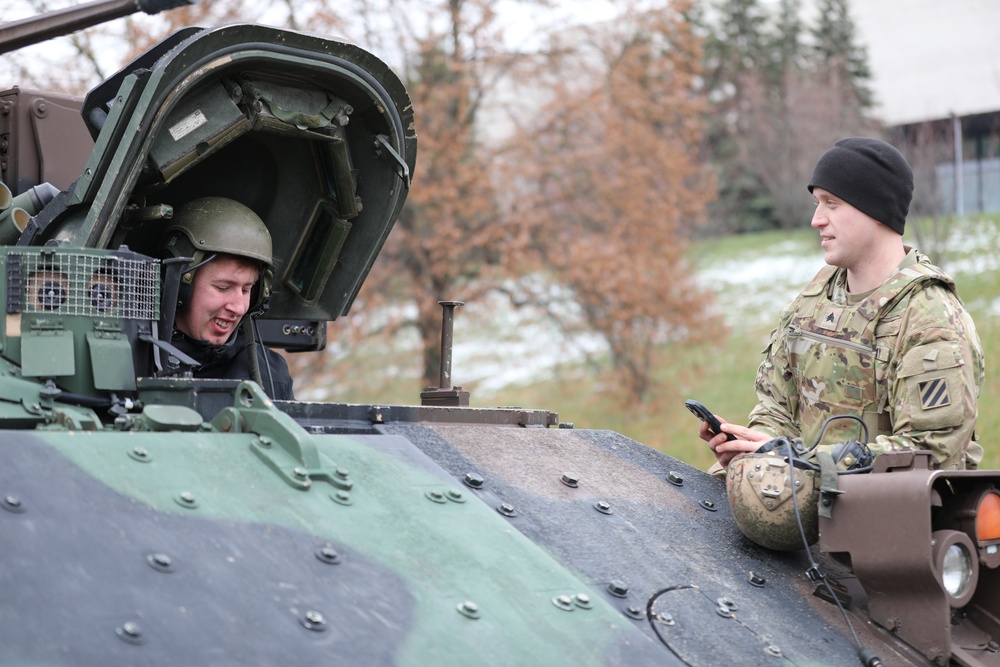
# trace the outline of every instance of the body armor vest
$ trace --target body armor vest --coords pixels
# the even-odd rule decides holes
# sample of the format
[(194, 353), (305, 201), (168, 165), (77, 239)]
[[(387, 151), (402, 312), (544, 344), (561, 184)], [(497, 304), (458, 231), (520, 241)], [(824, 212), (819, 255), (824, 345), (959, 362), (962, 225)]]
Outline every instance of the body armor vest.
[[(954, 291), (952, 279), (931, 264), (918, 261), (904, 267), (885, 283), (856, 304), (849, 304), (846, 289), (836, 287), (837, 268), (829, 266), (820, 271), (796, 300), (786, 333), (787, 354), (797, 387), (800, 404), (798, 413), (803, 441), (808, 446), (815, 442), (824, 421), (831, 416), (849, 414), (861, 417), (868, 428), (870, 442), (879, 434), (892, 435), (893, 426), (888, 407), (888, 371), (899, 333), (900, 317), (891, 315), (894, 308), (923, 283), (936, 281)], [(853, 420), (836, 420), (827, 426), (820, 444), (831, 444), (861, 438), (859, 425)]]

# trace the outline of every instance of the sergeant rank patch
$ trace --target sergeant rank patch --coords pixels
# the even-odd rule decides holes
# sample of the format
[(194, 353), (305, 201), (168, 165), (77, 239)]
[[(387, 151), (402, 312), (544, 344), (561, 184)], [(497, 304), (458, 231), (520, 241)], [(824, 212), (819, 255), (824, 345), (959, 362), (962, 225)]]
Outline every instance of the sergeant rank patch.
[(818, 326), (823, 329), (835, 331), (840, 330), (840, 321), (844, 308), (830, 305), (823, 308), (816, 319)]
[(922, 409), (927, 410), (946, 406), (950, 404), (950, 397), (948, 389), (947, 382), (943, 377), (917, 383), (920, 396)]

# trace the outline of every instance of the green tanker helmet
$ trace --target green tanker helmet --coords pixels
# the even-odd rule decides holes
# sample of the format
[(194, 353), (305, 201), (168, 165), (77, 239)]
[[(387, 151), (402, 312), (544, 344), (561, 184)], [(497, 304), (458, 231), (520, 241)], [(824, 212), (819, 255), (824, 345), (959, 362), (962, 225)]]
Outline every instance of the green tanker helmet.
[(171, 223), (164, 233), (160, 254), (164, 258), (190, 257), (194, 259), (182, 275), (178, 307), (188, 303), (195, 270), (218, 254), (226, 254), (247, 259), (260, 265), (260, 280), (251, 301), (251, 312), (258, 312), (270, 296), (273, 273), (272, 244), (270, 233), (261, 218), (250, 208), (234, 200), (218, 196), (208, 196), (189, 201), (176, 210)]
[[(185, 251), (189, 251), (188, 256), (194, 257), (194, 264), (199, 264), (207, 254), (223, 253), (243, 257), (260, 262), (272, 269), (272, 244), (270, 235), (261, 218), (248, 207), (231, 199), (215, 196), (197, 198), (181, 206), (175, 213), (171, 224), (166, 231), (166, 247), (178, 249), (169, 253), (175, 256), (185, 256)], [(189, 248), (181, 247), (188, 244)]]
[[(787, 459), (772, 453), (753, 453), (736, 456), (730, 463), (727, 473), (727, 496), (734, 519), (741, 532), (750, 540), (769, 549), (781, 551), (804, 549), (802, 532), (810, 546), (818, 540), (818, 507), (820, 484), (818, 472), (793, 468)], [(797, 517), (792, 494), (793, 486), (798, 509)]]

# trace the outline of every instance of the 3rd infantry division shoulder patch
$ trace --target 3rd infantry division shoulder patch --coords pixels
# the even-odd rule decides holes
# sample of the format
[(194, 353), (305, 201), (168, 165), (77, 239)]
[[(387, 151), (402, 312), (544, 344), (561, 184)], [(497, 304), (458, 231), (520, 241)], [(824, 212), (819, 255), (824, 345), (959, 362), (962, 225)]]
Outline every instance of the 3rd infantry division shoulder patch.
[(948, 389), (947, 382), (944, 378), (937, 378), (918, 383), (918, 388), (920, 395), (922, 409), (927, 410), (946, 406), (950, 404), (950, 397)]

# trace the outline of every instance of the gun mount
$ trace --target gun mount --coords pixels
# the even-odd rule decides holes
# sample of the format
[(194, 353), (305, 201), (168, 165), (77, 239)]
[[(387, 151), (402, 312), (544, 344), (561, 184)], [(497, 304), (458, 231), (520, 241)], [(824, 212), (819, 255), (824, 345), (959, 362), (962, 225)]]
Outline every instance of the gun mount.
[(105, 22), (131, 15), (141, 11), (151, 15), (167, 10), (196, 3), (199, 0), (96, 0), (92, 2), (46, 13), (16, 21), (0, 25), (0, 55), (56, 37), (66, 35)]

